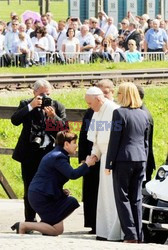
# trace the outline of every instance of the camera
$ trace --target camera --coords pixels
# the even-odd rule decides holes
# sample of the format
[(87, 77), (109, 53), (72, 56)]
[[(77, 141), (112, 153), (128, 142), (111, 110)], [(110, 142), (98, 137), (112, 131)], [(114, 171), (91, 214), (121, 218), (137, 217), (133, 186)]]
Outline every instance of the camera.
[(30, 141), (31, 145), (33, 151), (37, 151), (43, 143), (44, 141), (45, 134), (45, 130), (42, 129), (40, 125), (37, 125), (32, 122), (30, 137)]
[(41, 94), (42, 98), (42, 103), (41, 107), (43, 110), (43, 108), (48, 106), (52, 106), (52, 99), (46, 95), (45, 94)]
[(78, 18), (71, 18), (71, 21), (78, 21)]

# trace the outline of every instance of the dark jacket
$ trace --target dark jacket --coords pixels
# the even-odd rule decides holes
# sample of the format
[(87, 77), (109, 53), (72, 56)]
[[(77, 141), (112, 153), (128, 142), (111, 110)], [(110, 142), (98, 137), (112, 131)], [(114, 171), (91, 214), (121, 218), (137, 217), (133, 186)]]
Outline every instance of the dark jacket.
[(53, 101), (53, 106), (55, 110), (57, 116), (56, 117), (52, 122), (51, 126), (50, 131), (46, 131), (47, 117), (45, 117), (41, 109), (37, 108), (36, 108), (29, 112), (28, 108), (28, 104), (33, 100), (31, 99), (29, 100), (23, 100), (21, 101), (19, 106), (16, 111), (11, 117), (11, 121), (13, 125), (18, 126), (22, 124), (23, 126), (21, 133), (16, 146), (12, 158), (20, 162), (22, 162), (27, 161), (31, 156), (32, 158), (35, 154), (36, 153), (32, 150), (32, 146), (30, 138), (32, 125), (32, 120), (34, 122), (33, 123), (37, 123), (48, 136), (50, 139), (53, 143), (56, 136), (56, 135), (60, 128), (58, 123), (61, 122), (66, 128), (66, 116), (65, 109), (63, 105), (56, 101)]
[(53, 196), (57, 199), (62, 198), (60, 197), (65, 196), (63, 192), (63, 185), (70, 179), (76, 179), (87, 173), (89, 169), (86, 163), (82, 164), (82, 165), (75, 169), (74, 169), (70, 166), (68, 153), (61, 147), (60, 146), (56, 146), (56, 148), (43, 157), (39, 166), (38, 170), (33, 179), (29, 187), (29, 191), (39, 192), (44, 194), (45, 195), (49, 196)]
[(153, 170), (157, 167), (155, 167), (155, 162), (153, 150), (153, 134), (154, 124), (152, 116), (150, 112), (146, 107), (144, 104), (143, 104), (141, 108), (142, 110), (146, 111), (148, 117), (149, 123), (148, 140), (149, 138), (148, 143), (148, 153), (146, 169), (146, 181), (150, 181), (151, 179)]
[(126, 50), (130, 49), (128, 48), (128, 44), (129, 40), (133, 39), (134, 40), (136, 41), (137, 50), (141, 49), (140, 48), (140, 43), (141, 39), (140, 34), (139, 32), (135, 30), (135, 31), (131, 33), (133, 34), (129, 34), (131, 35), (127, 37), (129, 38), (126, 38), (123, 45), (125, 49)]
[(142, 161), (147, 162), (148, 146), (148, 131), (149, 123), (148, 118), (146, 112), (140, 109), (136, 109), (126, 108), (121, 107), (113, 112), (113, 117), (112, 124), (113, 124), (108, 148), (106, 164), (106, 168), (110, 169), (114, 166), (116, 161)]

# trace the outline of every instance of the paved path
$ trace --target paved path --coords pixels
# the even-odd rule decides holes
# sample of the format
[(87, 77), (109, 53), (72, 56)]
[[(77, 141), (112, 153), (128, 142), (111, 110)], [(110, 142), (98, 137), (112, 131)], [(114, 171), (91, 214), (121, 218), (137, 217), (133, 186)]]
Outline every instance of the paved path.
[(96, 250), (145, 250), (163, 249), (168, 250), (168, 245), (144, 244), (129, 244), (113, 242), (103, 242), (95, 240), (95, 235), (90, 235), (86, 233), (90, 230), (83, 227), (83, 213), (82, 206), (76, 210), (73, 214), (66, 219), (64, 225), (65, 231), (63, 235), (56, 237), (43, 236), (37, 233), (30, 235), (18, 235), (12, 232), (10, 228), (15, 222), (23, 220), (23, 200), (9, 200), (0, 200), (0, 250), (11, 250), (9, 249), (19, 250), (23, 249), (24, 250), (34, 250), (38, 249), (41, 250), (45, 249), (46, 250), (50, 249), (59, 250)]

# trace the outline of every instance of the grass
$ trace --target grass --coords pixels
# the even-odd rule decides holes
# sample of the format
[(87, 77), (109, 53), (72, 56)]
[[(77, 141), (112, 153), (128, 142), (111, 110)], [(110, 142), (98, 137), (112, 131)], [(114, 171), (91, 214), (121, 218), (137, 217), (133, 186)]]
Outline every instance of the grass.
[[(145, 103), (151, 112), (154, 119), (155, 124), (154, 129), (154, 146), (153, 144), (155, 158), (157, 167), (164, 163), (167, 151), (168, 133), (168, 118), (167, 114), (168, 106), (168, 86), (158, 87), (151, 86), (145, 88)], [(22, 198), (23, 194), (23, 186), (21, 178), (20, 167), (19, 163), (11, 159), (11, 156), (1, 155), (0, 162), (0, 169), (4, 174), (19, 198)], [(58, 100), (65, 105), (66, 108), (86, 108), (86, 104), (84, 100), (85, 89), (64, 89), (62, 90), (57, 90), (52, 93), (52, 98)], [(21, 126), (17, 127), (13, 126), (10, 122), (10, 120), (0, 120), (0, 146), (13, 148), (16, 144), (17, 140), (21, 130)], [(18, 106), (20, 100), (26, 98), (30, 98), (32, 95), (32, 93), (22, 92), (18, 93), (14, 92), (6, 92), (9, 94), (3, 93), (5, 94), (0, 93), (0, 105), (11, 105)], [(82, 178), (74, 181), (69, 181), (65, 186), (70, 189), (72, 194), (81, 201)], [(72, 166), (77, 167), (78, 163), (77, 159), (71, 158)], [(1, 187), (0, 190), (0, 197), (5, 198), (7, 197)]]
[[(12, 12), (16, 12), (19, 17), (21, 17), (21, 15), (24, 11), (29, 10), (35, 11), (36, 12), (40, 12), (40, 8), (38, 4), (38, 1), (21, 1), (21, 5), (19, 4), (19, 0), (11, 0), (10, 3), (10, 5), (8, 5), (7, 1), (1, 1), (0, 14), (0, 20), (6, 21), (6, 22), (10, 21), (10, 13)], [(50, 10), (53, 14), (54, 16), (54, 20), (58, 21), (63, 19), (64, 21), (68, 16), (68, 0), (64, 0), (62, 1), (50, 1)]]
[(147, 69), (153, 69), (164, 68), (168, 68), (168, 61), (160, 62), (155, 61), (157, 62), (147, 62), (130, 64), (128, 63), (113, 63), (105, 62), (101, 63), (99, 62), (92, 64), (79, 64), (61, 65), (57, 64), (42, 66), (35, 66), (27, 68), (18, 68), (14, 67), (4, 68), (0, 68), (0, 74), (41, 74), (41, 72), (48, 74), (51, 73), (60, 73), (79, 72), (100, 71), (108, 71), (112, 72), (112, 70), (126, 70)]

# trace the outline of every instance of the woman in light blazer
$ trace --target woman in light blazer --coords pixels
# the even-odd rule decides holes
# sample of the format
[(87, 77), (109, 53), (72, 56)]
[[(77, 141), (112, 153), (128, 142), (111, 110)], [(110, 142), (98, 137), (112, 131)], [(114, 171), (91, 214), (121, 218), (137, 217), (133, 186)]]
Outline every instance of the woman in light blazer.
[(142, 206), (141, 189), (144, 176), (147, 158), (148, 139), (147, 137), (149, 122), (146, 112), (140, 109), (142, 103), (137, 88), (134, 83), (126, 82), (119, 85), (118, 96), (118, 103), (122, 106), (118, 109), (114, 110), (112, 121), (112, 128), (109, 143), (106, 161), (106, 169), (107, 175), (112, 169), (113, 173), (113, 181), (116, 204), (119, 217), (124, 236), (124, 242), (129, 243), (135, 243), (142, 242), (143, 239), (142, 234)]

